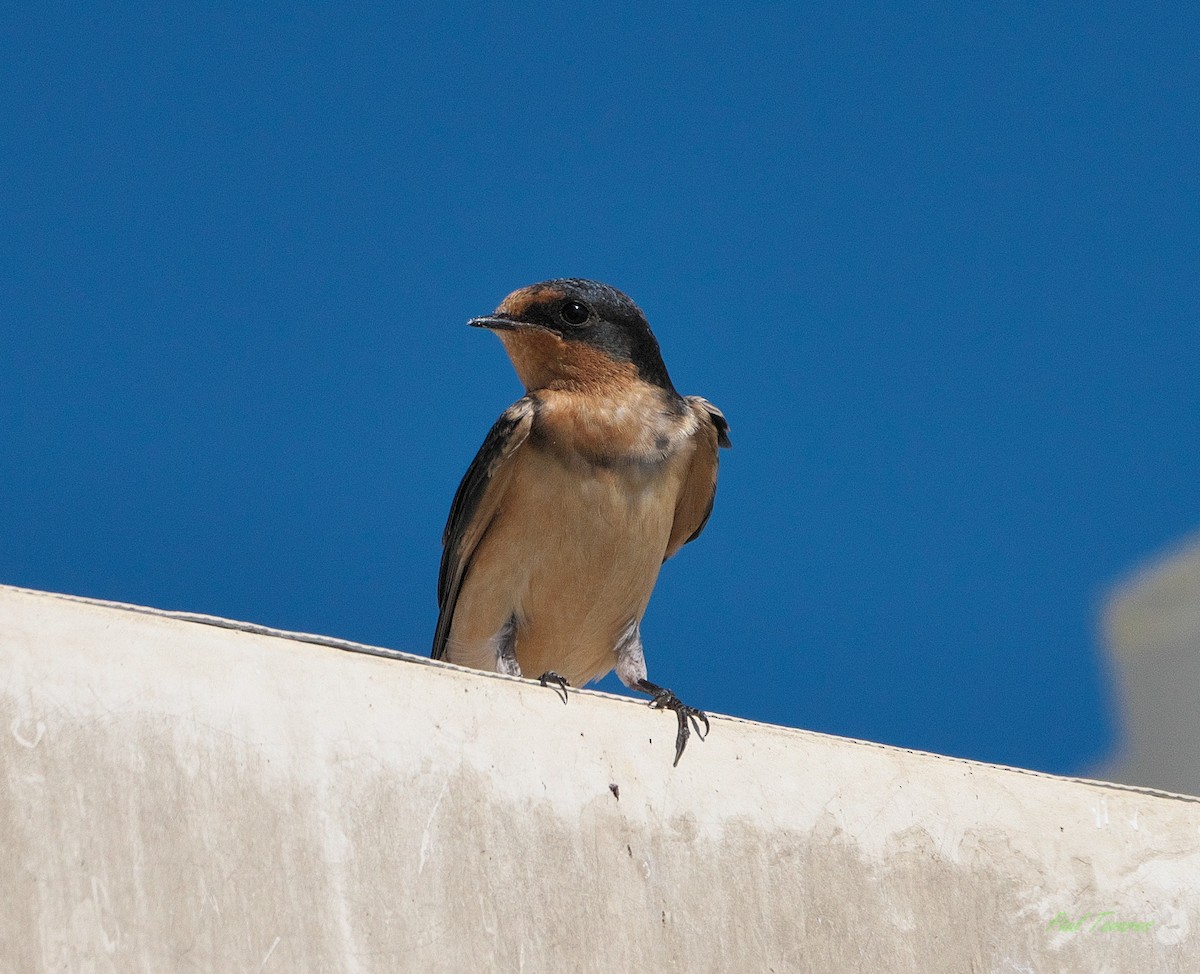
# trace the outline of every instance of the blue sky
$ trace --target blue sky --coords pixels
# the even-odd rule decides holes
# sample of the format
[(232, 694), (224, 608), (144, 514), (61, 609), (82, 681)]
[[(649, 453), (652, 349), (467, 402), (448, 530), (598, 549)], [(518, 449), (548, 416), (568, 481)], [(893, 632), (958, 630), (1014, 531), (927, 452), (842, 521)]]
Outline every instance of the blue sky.
[(665, 568), (644, 627), (651, 678), (712, 711), (1061, 773), (1084, 770), (1111, 746), (1115, 730), (1095, 625), (1105, 587), (1197, 525), (1200, 269), (1200, 11), (1194, 4), (1030, 4), (282, 5), (31, 4), (10, 13), (0, 40), (0, 318), (0, 582), (197, 611), (427, 653), (441, 531), (453, 490), (492, 421), (521, 390), (497, 340), (464, 325), (516, 287), (554, 276), (596, 277), (627, 291), (647, 312), (677, 386), (723, 407), (733, 434), (710, 527)]

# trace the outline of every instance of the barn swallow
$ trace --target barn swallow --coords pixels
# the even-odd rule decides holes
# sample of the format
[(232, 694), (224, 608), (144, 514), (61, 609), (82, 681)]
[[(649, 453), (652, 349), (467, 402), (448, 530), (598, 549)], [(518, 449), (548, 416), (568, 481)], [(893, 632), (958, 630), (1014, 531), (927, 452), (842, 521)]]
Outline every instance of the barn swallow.
[(700, 534), (713, 508), (720, 447), (729, 447), (728, 425), (721, 411), (701, 397), (680, 395), (673, 385), (645, 316), (628, 297), (605, 283), (562, 278), (512, 292), (493, 313), (467, 323), (493, 331), (502, 342), (527, 393), (505, 411), (491, 429), (455, 494), (444, 533), (438, 588), (439, 616), (431, 653), (435, 659), (516, 676), (540, 674), (541, 683), (581, 686), (615, 669), (624, 686), (651, 696), (650, 706), (677, 713), (676, 765), (689, 738), (689, 720), (702, 740), (708, 728), (707, 716), (649, 680), (639, 628), (662, 563)]

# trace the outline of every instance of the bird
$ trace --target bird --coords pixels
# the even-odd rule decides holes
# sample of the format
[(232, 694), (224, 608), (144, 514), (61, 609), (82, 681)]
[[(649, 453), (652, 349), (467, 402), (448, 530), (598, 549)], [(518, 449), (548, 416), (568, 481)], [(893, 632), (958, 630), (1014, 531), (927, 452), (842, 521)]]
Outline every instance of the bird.
[(492, 331), (501, 341), (526, 392), (496, 420), (455, 493), (443, 535), (437, 590), (439, 612), (431, 656), (452, 663), (555, 684), (566, 703), (566, 686), (580, 687), (615, 670), (625, 687), (650, 696), (649, 706), (675, 712), (678, 723), (674, 766), (678, 764), (693, 728), (702, 740), (710, 729), (706, 713), (683, 703), (674, 692), (649, 681), (640, 626), (662, 564), (701, 533), (713, 510), (720, 449), (731, 446), (728, 421), (718, 408), (699, 396), (681, 396), (673, 385), (645, 315), (625, 293), (598, 281), (569, 278), (540, 282), (510, 293), (492, 314), (471, 319), (467, 324)]

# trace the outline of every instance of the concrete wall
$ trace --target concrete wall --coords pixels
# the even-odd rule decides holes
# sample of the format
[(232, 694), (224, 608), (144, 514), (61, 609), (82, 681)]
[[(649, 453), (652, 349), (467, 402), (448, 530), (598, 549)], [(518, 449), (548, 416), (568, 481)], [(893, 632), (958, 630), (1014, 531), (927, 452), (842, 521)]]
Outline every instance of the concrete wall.
[(1119, 753), (1099, 770), (1104, 777), (1128, 783), (1200, 794), (1200, 535), (1195, 535), (1151, 559), (1113, 589), (1104, 603), (1102, 625), (1120, 718), (1121, 742)]
[(0, 970), (157, 972), (624, 971), (1200, 972), (1200, 805), (1197, 800), (1011, 770), (721, 717), (672, 770), (673, 719), (633, 701), (573, 692), (568, 706), (539, 686), (408, 658), (392, 659), (44, 594), (0, 588), (0, 834), (3, 838)]

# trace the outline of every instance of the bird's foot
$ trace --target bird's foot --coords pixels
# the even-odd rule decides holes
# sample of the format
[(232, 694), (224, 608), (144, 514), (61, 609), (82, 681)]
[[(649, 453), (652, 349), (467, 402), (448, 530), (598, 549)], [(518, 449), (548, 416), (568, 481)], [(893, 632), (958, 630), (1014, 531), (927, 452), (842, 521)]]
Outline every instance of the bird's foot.
[(550, 670), (542, 674), (537, 681), (544, 687), (549, 687), (557, 693), (561, 693), (564, 705), (568, 702), (567, 688), (571, 685), (564, 677), (554, 671)]
[[(645, 680), (640, 680), (637, 687), (652, 697), (648, 704), (651, 708), (672, 710), (678, 717), (675, 758), (672, 766), (677, 766), (693, 728), (701, 741), (705, 739), (710, 729), (709, 721), (706, 714), (702, 711), (684, 704), (673, 691), (660, 687)], [(702, 732), (700, 727), (702, 722), (704, 728)]]

